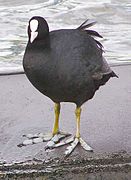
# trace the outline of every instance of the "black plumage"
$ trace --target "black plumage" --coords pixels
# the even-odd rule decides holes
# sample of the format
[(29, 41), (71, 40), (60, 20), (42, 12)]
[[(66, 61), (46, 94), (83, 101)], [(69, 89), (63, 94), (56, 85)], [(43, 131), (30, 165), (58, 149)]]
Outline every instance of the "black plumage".
[(44, 18), (36, 16), (29, 21), (29, 23), (34, 19), (38, 21), (38, 26), (37, 30), (38, 34), (36, 38), (31, 44), (30, 40), (31, 36), (30, 24), (28, 27), (28, 32), (29, 40), (25, 52), (23, 60), (23, 64), (25, 72), (28, 78), (33, 85), (43, 94), (47, 96), (51, 99), (56, 103), (65, 102), (71, 102), (75, 103), (79, 107), (85, 102), (93, 97), (96, 91), (100, 86), (105, 84), (111, 77), (118, 77), (111, 69), (107, 63), (103, 56), (103, 48), (102, 44), (98, 41), (93, 38), (96, 37), (103, 37), (95, 31), (86, 29), (95, 23), (89, 23), (88, 20), (76, 29), (62, 29), (49, 32), (48, 25)]

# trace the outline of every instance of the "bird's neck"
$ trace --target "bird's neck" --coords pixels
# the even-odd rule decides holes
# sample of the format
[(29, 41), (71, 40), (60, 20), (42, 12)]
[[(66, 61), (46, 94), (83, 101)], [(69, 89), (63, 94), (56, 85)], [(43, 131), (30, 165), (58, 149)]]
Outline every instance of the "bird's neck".
[(33, 43), (28, 42), (28, 49), (32, 50), (33, 51), (37, 49), (39, 51), (43, 50), (44, 49), (49, 49), (50, 47), (50, 41), (49, 37), (45, 37), (47, 38), (35, 40)]

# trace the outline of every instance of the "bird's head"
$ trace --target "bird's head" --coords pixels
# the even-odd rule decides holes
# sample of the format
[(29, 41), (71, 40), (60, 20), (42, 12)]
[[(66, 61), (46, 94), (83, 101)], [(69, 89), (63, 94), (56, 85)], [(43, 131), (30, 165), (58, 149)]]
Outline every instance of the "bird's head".
[(29, 21), (28, 30), (29, 42), (32, 43), (37, 40), (41, 40), (45, 38), (45, 37), (49, 35), (49, 29), (48, 25), (46, 21), (43, 17), (37, 16), (32, 17)]

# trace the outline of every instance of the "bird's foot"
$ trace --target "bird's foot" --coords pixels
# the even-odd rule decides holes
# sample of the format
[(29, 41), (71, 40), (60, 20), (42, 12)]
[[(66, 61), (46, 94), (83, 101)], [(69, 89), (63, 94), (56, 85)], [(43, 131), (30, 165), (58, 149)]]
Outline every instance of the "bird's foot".
[(65, 149), (67, 150), (63, 153), (67, 156), (70, 155), (79, 143), (83, 148), (84, 150), (89, 151), (93, 151), (93, 149), (80, 137), (81, 138), (73, 137), (72, 137), (66, 140), (64, 140), (60, 142), (55, 144), (55, 143), (51, 145), (50, 140), (47, 144), (46, 149), (49, 148), (56, 148), (67, 144), (71, 144)]
[(54, 135), (52, 133), (46, 134), (42, 133), (34, 134), (30, 134), (24, 135), (22, 136), (28, 138), (25, 140), (20, 144), (17, 146), (20, 147), (29, 145), (36, 144), (41, 142), (45, 142), (50, 141), (48, 142), (50, 147), (54, 144), (57, 144), (55, 143), (60, 142), (60, 140), (66, 137), (71, 135), (71, 134), (59, 131), (58, 133)]
[(67, 156), (71, 154), (78, 144), (80, 144), (84, 150), (93, 152), (92, 146), (91, 148), (80, 136), (80, 138), (74, 137), (74, 138), (70, 145), (66, 148), (65, 155)]

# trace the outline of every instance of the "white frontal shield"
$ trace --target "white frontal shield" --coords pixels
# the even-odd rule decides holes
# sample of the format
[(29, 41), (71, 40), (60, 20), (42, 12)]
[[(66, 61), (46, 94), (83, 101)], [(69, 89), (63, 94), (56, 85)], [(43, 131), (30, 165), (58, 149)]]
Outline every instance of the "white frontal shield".
[(38, 28), (38, 21), (34, 19), (30, 21), (30, 27), (31, 33), (30, 42), (32, 43), (38, 35), (38, 32), (36, 31)]

